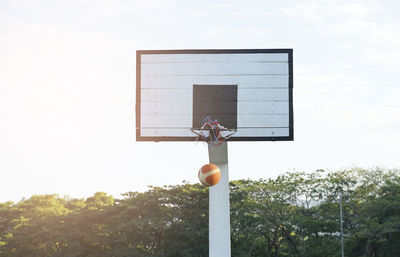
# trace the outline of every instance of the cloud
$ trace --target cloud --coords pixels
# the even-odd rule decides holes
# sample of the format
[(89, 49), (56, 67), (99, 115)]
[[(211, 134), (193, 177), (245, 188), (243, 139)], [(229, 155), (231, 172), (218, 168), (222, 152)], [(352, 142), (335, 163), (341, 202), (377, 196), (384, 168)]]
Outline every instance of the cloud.
[[(298, 164), (305, 169), (311, 165), (345, 165), (355, 160), (362, 160), (361, 164), (378, 160), (383, 163), (398, 163), (400, 114), (400, 89), (397, 85), (400, 78), (400, 28), (398, 15), (395, 11), (399, 5), (394, 1), (300, 1), (285, 0), (277, 2), (253, 1), (211, 1), (197, 2), (185, 1), (77, 0), (65, 1), (5, 0), (0, 5), (0, 118), (0, 169), (18, 175), (9, 175), (6, 179), (16, 180), (28, 173), (33, 174), (25, 186), (36, 184), (34, 189), (24, 191), (26, 195), (35, 190), (43, 188), (43, 192), (58, 189), (51, 187), (46, 189), (46, 183), (69, 176), (71, 186), (75, 177), (85, 173), (85, 179), (97, 178), (89, 190), (96, 190), (97, 183), (107, 189), (110, 173), (116, 178), (112, 183), (115, 190), (128, 191), (148, 184), (163, 183), (164, 176), (156, 181), (148, 176), (140, 178), (133, 172), (137, 166), (156, 173), (165, 168), (165, 164), (184, 156), (186, 161), (168, 183), (178, 183), (188, 177), (187, 169), (197, 170), (195, 166), (206, 160), (206, 148), (194, 150), (191, 144), (147, 144), (134, 142), (135, 49), (196, 48), (294, 48), (295, 142), (277, 143), (271, 149), (269, 143), (237, 144), (239, 158), (255, 158), (244, 154), (243, 148), (257, 145), (256, 152), (265, 155), (266, 144), (274, 156), (268, 166), (283, 170)], [(5, 192), (23, 192), (20, 186), (11, 183)], [(260, 163), (253, 165), (251, 170), (264, 169), (265, 163)], [(119, 189), (121, 176), (125, 178), (124, 189)], [(288, 165), (284, 160), (288, 154), (294, 158)], [(83, 192), (84, 183), (72, 189)], [(271, 176), (261, 172), (249, 176)], [(160, 161), (153, 163), (156, 156)]]
[(337, 10), (344, 13), (345, 14), (355, 17), (363, 17), (367, 15), (369, 15), (375, 12), (379, 9), (379, 6), (375, 4), (367, 3), (362, 3), (358, 1), (354, 1), (356, 2), (349, 2), (334, 4), (333, 5), (337, 7)]

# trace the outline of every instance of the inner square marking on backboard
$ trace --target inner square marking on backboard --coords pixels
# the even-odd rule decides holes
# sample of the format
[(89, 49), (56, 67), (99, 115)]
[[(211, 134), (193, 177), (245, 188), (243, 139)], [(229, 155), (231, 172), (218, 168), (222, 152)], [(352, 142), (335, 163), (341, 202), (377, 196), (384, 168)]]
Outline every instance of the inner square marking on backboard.
[(209, 85), (195, 84), (193, 87), (193, 116), (192, 129), (199, 129), (202, 125), (204, 120), (208, 115), (213, 120), (217, 120), (220, 124), (228, 129), (237, 130), (237, 101), (238, 97), (237, 95), (238, 89), (237, 85)]

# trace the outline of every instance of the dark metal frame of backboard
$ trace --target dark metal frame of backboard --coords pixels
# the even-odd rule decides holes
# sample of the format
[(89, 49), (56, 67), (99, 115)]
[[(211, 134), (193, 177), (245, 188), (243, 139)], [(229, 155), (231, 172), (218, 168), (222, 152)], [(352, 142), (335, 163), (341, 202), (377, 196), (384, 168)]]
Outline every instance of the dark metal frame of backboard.
[(136, 53), (136, 141), (194, 141), (196, 140), (196, 134), (192, 137), (177, 137), (163, 136), (157, 137), (141, 136), (140, 126), (141, 122), (140, 120), (141, 100), (141, 55), (146, 54), (242, 54), (273, 53), (288, 53), (289, 85), (289, 135), (282, 137), (232, 137), (227, 140), (230, 141), (294, 141), (293, 96), (293, 49), (193, 49), (189, 50), (137, 50)]

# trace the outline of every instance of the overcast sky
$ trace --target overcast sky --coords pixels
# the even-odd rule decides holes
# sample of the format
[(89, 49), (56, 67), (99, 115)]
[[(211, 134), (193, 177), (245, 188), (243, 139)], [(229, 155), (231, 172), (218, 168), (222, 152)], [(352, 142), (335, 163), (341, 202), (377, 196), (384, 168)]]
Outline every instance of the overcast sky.
[(335, 170), (353, 167), (373, 167), (400, 168), (400, 2), (395, 0), (331, 1), (310, 0), (294, 1), (198, 1), (72, 0), (0, 0), (0, 203), (9, 200), (17, 201), (35, 194), (57, 194), (75, 197), (88, 197), (101, 190), (119, 197), (121, 192), (145, 190), (147, 185), (179, 184), (184, 180), (197, 183), (197, 170), (208, 161), (207, 146), (201, 143), (185, 142), (167, 143), (135, 142), (135, 52), (139, 49), (224, 49), (257, 48), (294, 48), (294, 142), (229, 142), (230, 179), (274, 177), (286, 171), (313, 171), (317, 169)]

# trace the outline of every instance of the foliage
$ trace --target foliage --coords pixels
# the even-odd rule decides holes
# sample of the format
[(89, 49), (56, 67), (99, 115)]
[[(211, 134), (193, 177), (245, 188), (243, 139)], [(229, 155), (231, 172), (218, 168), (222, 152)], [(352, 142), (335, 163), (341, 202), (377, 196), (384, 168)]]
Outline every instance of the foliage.
[[(369, 169), (371, 170), (353, 169), (336, 172), (328, 172), (321, 170), (309, 173), (304, 172), (286, 173), (274, 179), (248, 180), (231, 181), (230, 186), (232, 256), (268, 256), (272, 257), (295, 256), (340, 256), (340, 235), (339, 202), (343, 203), (345, 256), (386, 257), (400, 256), (400, 180), (399, 171), (393, 170)], [(16, 203), (10, 202), (0, 203), (0, 257), (32, 257), (36, 256), (51, 257), (107, 257), (111, 256), (126, 257), (143, 257), (148, 256), (171, 257), (189, 256), (199, 257), (208, 255), (208, 189), (200, 185), (184, 183), (176, 186), (151, 187), (145, 192), (130, 192), (123, 194), (120, 200), (100, 191), (87, 199), (76, 199), (54, 195), (36, 195)]]

